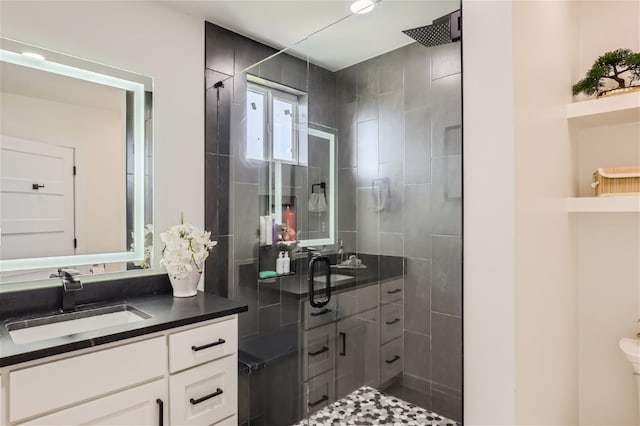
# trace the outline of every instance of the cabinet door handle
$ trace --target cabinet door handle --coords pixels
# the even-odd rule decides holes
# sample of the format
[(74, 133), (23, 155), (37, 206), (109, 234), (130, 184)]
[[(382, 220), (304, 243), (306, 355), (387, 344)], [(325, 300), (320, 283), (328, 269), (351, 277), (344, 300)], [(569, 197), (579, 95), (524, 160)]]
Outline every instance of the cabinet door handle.
[(212, 398), (220, 395), (223, 393), (223, 389), (217, 388), (218, 389), (214, 392), (197, 399), (191, 398), (190, 401), (191, 405), (195, 405)]
[(33, 190), (37, 190), (41, 188), (43, 188), (46, 186), (43, 184), (39, 184), (35, 183), (31, 185)]
[(321, 311), (317, 312), (313, 312), (309, 314), (312, 316), (318, 316), (326, 314), (331, 312), (332, 310), (328, 308), (326, 308)]
[(323, 395), (320, 399), (314, 402), (307, 403), (309, 407), (313, 407), (318, 405), (328, 400), (328, 396), (327, 395)]
[(197, 351), (201, 350), (220, 345), (225, 343), (227, 342), (223, 339), (218, 339), (218, 341), (204, 345), (200, 346), (195, 346), (195, 345), (191, 347), (192, 351)]
[(396, 355), (390, 360), (386, 360), (384, 361), (388, 364), (391, 364), (395, 362), (400, 359), (400, 356)]
[(346, 333), (344, 332), (340, 332), (339, 334), (342, 340), (342, 349), (339, 355), (344, 356), (346, 356)]
[(400, 321), (400, 319), (399, 318), (395, 318), (395, 319), (390, 321), (386, 321), (387, 326), (388, 325), (391, 325), (396, 323)]
[(157, 399), (156, 402), (158, 405), (158, 424), (159, 426), (163, 426), (164, 422), (164, 412), (163, 407), (164, 409), (164, 404), (162, 400), (161, 399)]
[(393, 290), (388, 290), (387, 293), (389, 294), (393, 294), (403, 291), (400, 289), (395, 289)]
[(320, 350), (313, 352), (308, 352), (308, 355), (311, 356), (316, 356), (323, 353), (328, 351), (330, 349), (326, 346), (323, 346)]

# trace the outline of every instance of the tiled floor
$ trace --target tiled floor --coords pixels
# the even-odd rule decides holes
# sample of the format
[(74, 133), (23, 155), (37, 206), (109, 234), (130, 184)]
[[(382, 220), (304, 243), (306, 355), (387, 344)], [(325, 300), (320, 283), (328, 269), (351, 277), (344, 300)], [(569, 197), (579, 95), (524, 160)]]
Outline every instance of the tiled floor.
[(406, 425), (413, 426), (459, 426), (456, 422), (397, 398), (382, 393), (370, 387), (365, 386), (315, 413), (309, 418), (299, 422), (294, 426), (307, 426), (352, 425), (364, 426), (385, 425), (402, 426)]

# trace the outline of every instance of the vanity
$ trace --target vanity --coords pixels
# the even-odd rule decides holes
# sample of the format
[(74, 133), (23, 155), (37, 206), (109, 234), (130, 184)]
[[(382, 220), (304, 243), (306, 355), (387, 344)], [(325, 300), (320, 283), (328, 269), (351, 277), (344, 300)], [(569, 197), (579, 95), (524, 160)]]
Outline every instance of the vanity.
[[(80, 305), (74, 314), (116, 306), (126, 306), (130, 313), (135, 311), (146, 314), (142, 320), (55, 337), (10, 334), (15, 324), (45, 317), (50, 313), (22, 315), (6, 307), (0, 320), (0, 425), (44, 424), (96, 424), (179, 425), (198, 424), (237, 425), (237, 315), (247, 310), (247, 306), (207, 293), (184, 299), (173, 298), (166, 274), (147, 278), (153, 282), (142, 285), (124, 297)], [(120, 283), (108, 283), (116, 289), (126, 288), (128, 279)], [(102, 290), (94, 283), (96, 295)]]

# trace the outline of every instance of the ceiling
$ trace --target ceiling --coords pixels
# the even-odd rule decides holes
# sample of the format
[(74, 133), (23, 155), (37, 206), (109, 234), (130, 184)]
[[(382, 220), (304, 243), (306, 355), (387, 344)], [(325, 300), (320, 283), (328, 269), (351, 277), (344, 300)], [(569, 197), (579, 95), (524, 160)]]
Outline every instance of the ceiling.
[(340, 0), (295, 0), (281, 1), (259, 0), (215, 0), (211, 1), (195, 0), (155, 0), (165, 6), (213, 23), (248, 37), (280, 49), (290, 47), (289, 51), (297, 56), (308, 57), (314, 63), (335, 71), (406, 45), (414, 41), (400, 31), (430, 24), (432, 20), (458, 9), (460, 5), (460, 0), (380, 0), (375, 9), (370, 13), (362, 15), (351, 14), (349, 7), (352, 1)]

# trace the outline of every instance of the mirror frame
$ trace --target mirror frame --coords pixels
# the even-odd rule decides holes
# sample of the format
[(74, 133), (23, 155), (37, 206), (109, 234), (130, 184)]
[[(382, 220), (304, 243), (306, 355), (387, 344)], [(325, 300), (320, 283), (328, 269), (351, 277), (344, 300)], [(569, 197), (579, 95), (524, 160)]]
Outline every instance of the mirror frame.
[[(133, 244), (134, 250), (120, 252), (14, 259), (0, 260), (0, 271), (20, 271), (33, 269), (52, 268), (91, 264), (140, 261), (144, 259), (144, 126), (145, 114), (144, 110), (145, 84), (73, 66), (47, 59), (36, 59), (2, 48), (0, 52), (0, 62), (6, 62), (56, 74), (122, 89), (133, 93), (133, 135), (134, 157), (134, 198), (133, 215), (134, 219)], [(15, 44), (29, 50), (41, 51), (47, 54), (51, 53), (54, 58), (68, 57), (55, 52), (3, 38), (3, 46)], [(91, 62), (69, 57), (69, 62), (87, 64)], [(95, 68), (102, 70), (112, 69), (107, 66), (95, 64)], [(114, 74), (121, 75), (130, 75), (130, 73), (114, 69)]]

